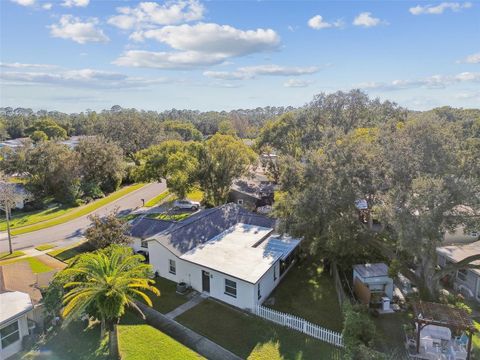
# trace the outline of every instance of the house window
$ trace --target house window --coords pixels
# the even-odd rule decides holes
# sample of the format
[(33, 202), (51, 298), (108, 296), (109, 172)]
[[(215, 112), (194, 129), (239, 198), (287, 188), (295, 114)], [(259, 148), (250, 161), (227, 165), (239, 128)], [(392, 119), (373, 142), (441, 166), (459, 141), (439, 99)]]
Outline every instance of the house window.
[(225, 279), (225, 294), (233, 297), (236, 298), (237, 294), (237, 286), (236, 282), (232, 281), (228, 279)]
[(462, 269), (457, 271), (457, 278), (462, 281), (466, 281), (467, 277), (467, 271), (466, 269)]
[(238, 205), (243, 205), (244, 202), (243, 199), (238, 199), (237, 202)]
[(260, 291), (260, 284), (259, 282), (257, 288), (257, 293), (258, 299), (259, 301), (262, 297), (262, 295)]
[(276, 264), (274, 264), (273, 271), (273, 278), (275, 282), (277, 278), (276, 271)]
[(141, 243), (141, 247), (144, 248), (148, 248), (148, 244), (146, 240), (142, 240)]
[(169, 262), (169, 271), (170, 273), (175, 275), (176, 273), (176, 265), (175, 261), (170, 259)]
[(20, 339), (20, 337), (18, 321), (17, 321), (13, 323), (1, 329), (0, 328), (1, 348), (3, 349), (16, 342)]

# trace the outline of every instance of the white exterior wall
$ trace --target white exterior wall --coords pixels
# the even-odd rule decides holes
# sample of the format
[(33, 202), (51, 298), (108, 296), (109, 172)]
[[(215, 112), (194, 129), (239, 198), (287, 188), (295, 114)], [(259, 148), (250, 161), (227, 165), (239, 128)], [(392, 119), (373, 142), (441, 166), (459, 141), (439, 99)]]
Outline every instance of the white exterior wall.
[[(244, 309), (252, 309), (257, 302), (257, 295), (255, 285), (202, 266), (188, 262), (177, 257), (158, 242), (152, 241), (149, 244), (150, 263), (153, 267), (153, 271), (158, 271), (159, 275), (177, 283), (184, 282), (188, 284), (197, 291), (202, 292), (202, 270), (206, 271), (210, 273), (210, 296), (237, 307)], [(235, 298), (229, 295), (225, 294), (225, 278), (234, 281), (237, 285), (237, 297)], [(176, 275), (169, 273), (169, 259), (176, 261)], [(268, 284), (265, 289), (269, 289), (274, 284)]]
[(2, 325), (2, 328), (15, 322), (19, 321), (19, 328), (20, 336), (18, 341), (9, 345), (5, 349), (1, 348), (1, 342), (0, 345), (0, 359), (6, 359), (11, 356), (22, 350), (22, 340), (24, 336), (28, 335), (29, 331), (28, 330), (27, 314), (25, 314), (15, 320)]
[[(275, 264), (267, 271), (255, 285), (254, 293), (254, 297), (255, 305), (263, 303), (268, 297), (272, 291), (273, 291), (280, 281), (280, 262), (278, 259)], [(261, 297), (262, 298), (258, 299), (258, 286), (260, 283)], [(276, 279), (274, 281), (274, 268), (275, 270)], [(281, 275), (284, 275), (288, 272), (286, 272)]]

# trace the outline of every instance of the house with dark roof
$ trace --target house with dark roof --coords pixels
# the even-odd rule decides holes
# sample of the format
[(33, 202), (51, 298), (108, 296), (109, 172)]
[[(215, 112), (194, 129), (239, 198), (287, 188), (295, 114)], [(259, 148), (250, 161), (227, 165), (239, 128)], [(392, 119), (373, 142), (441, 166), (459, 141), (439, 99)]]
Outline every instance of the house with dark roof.
[(131, 236), (137, 240), (133, 246), (137, 248), (140, 240), (144, 250), (148, 250), (150, 263), (158, 275), (178, 283), (183, 282), (196, 290), (235, 306), (246, 309), (252, 309), (258, 304), (262, 303), (276, 286), (294, 261), (300, 240), (275, 233), (275, 219), (250, 212), (236, 204), (231, 203), (215, 208), (202, 210), (179, 222), (169, 222), (143, 218), (138, 219), (132, 223)]

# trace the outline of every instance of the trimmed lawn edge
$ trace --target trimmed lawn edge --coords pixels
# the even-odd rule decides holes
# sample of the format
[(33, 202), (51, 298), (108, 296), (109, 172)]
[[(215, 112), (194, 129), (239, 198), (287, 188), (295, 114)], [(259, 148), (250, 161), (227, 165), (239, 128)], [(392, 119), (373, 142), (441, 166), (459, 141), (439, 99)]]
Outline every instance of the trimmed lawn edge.
[(11, 230), (12, 235), (18, 235), (43, 229), (61, 224), (75, 219), (82, 216), (86, 215), (123, 197), (130, 194), (146, 185), (147, 184), (142, 183), (125, 187), (103, 198), (81, 207), (72, 209), (70, 212), (53, 219), (41, 221), (35, 224), (27, 225)]
[(53, 244), (45, 243), (47, 244), (42, 244), (35, 247), (36, 250), (41, 251), (45, 251), (56, 247), (58, 245)]
[(153, 207), (156, 205), (157, 205), (167, 198), (167, 197), (171, 195), (171, 194), (167, 188), (166, 190), (165, 190), (155, 197), (151, 199), (145, 203), (145, 207)]
[(22, 256), (26, 254), (22, 251), (13, 251), (12, 254), (9, 254), (9, 252), (4, 252), (0, 253), (0, 261), (3, 261), (16, 258)]

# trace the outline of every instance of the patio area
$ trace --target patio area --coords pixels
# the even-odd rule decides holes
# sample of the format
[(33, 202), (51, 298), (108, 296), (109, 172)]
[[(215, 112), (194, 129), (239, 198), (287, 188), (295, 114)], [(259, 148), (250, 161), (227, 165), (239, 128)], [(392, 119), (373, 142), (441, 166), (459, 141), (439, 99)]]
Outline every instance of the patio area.
[(413, 335), (407, 335), (406, 343), (410, 357), (416, 359), (463, 360), (468, 360), (472, 358), (473, 337), (478, 331), (469, 315), (466, 311), (443, 304), (418, 301), (413, 306), (415, 316), (414, 319), (415, 327)]

